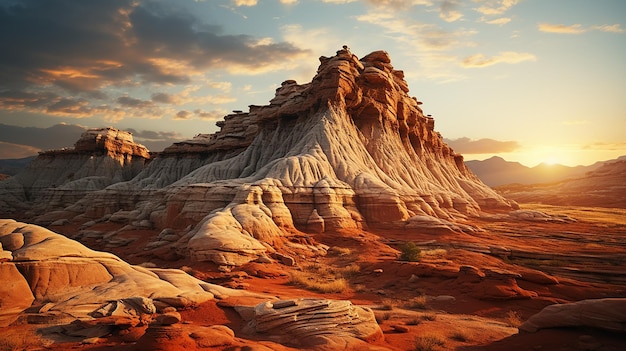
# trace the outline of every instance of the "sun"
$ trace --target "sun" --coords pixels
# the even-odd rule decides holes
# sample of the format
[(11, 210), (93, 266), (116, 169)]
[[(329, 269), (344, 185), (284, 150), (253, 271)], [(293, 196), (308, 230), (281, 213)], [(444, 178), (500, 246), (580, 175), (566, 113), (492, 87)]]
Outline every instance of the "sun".
[(553, 157), (548, 157), (550, 158), (546, 158), (543, 163), (546, 165), (551, 166), (558, 164), (558, 162), (557, 158)]

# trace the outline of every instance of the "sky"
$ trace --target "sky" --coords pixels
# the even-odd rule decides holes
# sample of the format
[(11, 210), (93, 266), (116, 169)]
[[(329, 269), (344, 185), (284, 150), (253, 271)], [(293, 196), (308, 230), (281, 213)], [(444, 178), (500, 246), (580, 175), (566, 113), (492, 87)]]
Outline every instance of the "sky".
[(111, 126), (133, 132), (135, 140), (157, 151), (174, 142), (218, 130), (214, 123), (233, 110), (247, 110), (249, 105), (266, 105), (281, 82), (290, 78), (305, 84), (314, 76), (321, 56), (331, 56), (345, 44), (360, 58), (377, 49), (389, 52), (394, 68), (404, 70), (411, 94), (423, 102), (422, 109), (435, 118), (435, 128), (464, 159), (485, 159), (495, 155), (530, 166), (543, 162), (570, 165), (586, 165), (626, 154), (626, 0), (110, 0), (0, 0), (0, 159), (26, 157), (50, 145), (71, 146), (77, 140), (62, 140), (56, 130)]

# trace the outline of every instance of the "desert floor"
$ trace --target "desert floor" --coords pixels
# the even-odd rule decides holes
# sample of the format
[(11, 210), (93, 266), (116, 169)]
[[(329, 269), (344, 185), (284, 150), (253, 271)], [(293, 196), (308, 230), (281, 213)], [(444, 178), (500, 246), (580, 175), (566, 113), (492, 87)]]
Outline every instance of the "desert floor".
[[(134, 239), (130, 245), (109, 250), (132, 264), (152, 263), (160, 267), (181, 268), (200, 279), (230, 287), (287, 298), (318, 297), (347, 300), (373, 308), (385, 337), (371, 345), (398, 350), (626, 350), (626, 336), (589, 328), (566, 328), (546, 329), (533, 333), (518, 333), (517, 325), (550, 304), (609, 297), (626, 297), (626, 210), (620, 209), (523, 205), (523, 209), (539, 210), (555, 216), (576, 221), (524, 221), (503, 216), (472, 220), (467, 223), (483, 229), (469, 233), (434, 230), (344, 230), (320, 234), (295, 233), (290, 240), (322, 243), (330, 247), (327, 256), (317, 256), (307, 252), (293, 252), (297, 265), (289, 267), (279, 263), (251, 263), (228, 272), (218, 272), (217, 266), (183, 260), (161, 260), (142, 248), (157, 231), (137, 230), (124, 232), (119, 235)], [(242, 334), (243, 322), (231, 306), (238, 304), (255, 304), (259, 302), (249, 298), (245, 301), (240, 300), (215, 300), (182, 312), (184, 330), (193, 330), (193, 326), (223, 324), (234, 330), (238, 339), (249, 347), (214, 348), (221, 350), (263, 350), (263, 346), (276, 350), (292, 350), (288, 345), (281, 345), (262, 335), (251, 336)], [(92, 345), (60, 340), (46, 348), (54, 350), (139, 350), (141, 345), (125, 343), (113, 337)], [(405, 242), (414, 242), (422, 251), (417, 262), (398, 261), (399, 250)], [(9, 327), (15, 338), (36, 338), (37, 325), (17, 325)], [(70, 237), (78, 230), (78, 224), (49, 228)], [(478, 282), (470, 275), (460, 273), (461, 266), (466, 271), (494, 272)], [(105, 231), (120, 229), (114, 225), (104, 223), (90, 229)], [(190, 348), (172, 341), (165, 349), (173, 350)], [(82, 242), (93, 249), (102, 249), (102, 241)], [(516, 274), (536, 279), (515, 279)], [(23, 341), (27, 348), (30, 341)]]

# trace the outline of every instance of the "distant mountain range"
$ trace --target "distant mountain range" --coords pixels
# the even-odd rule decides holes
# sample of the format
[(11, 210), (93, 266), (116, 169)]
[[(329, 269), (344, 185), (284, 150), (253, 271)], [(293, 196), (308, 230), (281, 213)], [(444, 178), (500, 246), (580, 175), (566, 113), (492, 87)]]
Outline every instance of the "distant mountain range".
[(626, 160), (626, 156), (622, 156), (617, 159), (598, 162), (588, 166), (579, 166), (571, 167), (558, 164), (550, 165), (543, 163), (533, 167), (528, 167), (516, 162), (507, 161), (500, 157), (495, 156), (488, 159), (480, 161), (476, 160), (466, 161), (466, 165), (486, 184), (493, 187), (510, 184), (527, 184), (548, 183), (560, 181), (567, 179), (583, 177), (589, 172), (596, 170), (605, 164), (620, 160)]
[(600, 166), (580, 177), (550, 183), (532, 184), (514, 184), (504, 185), (494, 188), (506, 197), (521, 203), (539, 203), (560, 206), (576, 206), (622, 208), (626, 208), (626, 157), (621, 157), (615, 160), (603, 162)]
[(12, 176), (16, 174), (24, 168), (33, 160), (37, 157), (35, 156), (30, 156), (30, 157), (15, 159), (0, 159), (0, 175)]

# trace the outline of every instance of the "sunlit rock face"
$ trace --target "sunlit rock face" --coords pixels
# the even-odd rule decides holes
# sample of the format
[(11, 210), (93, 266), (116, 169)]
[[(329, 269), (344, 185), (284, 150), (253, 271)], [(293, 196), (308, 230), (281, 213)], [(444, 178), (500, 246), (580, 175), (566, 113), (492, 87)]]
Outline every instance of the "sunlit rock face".
[(265, 205), (265, 201), (286, 206), (292, 219), (284, 222), (305, 229), (314, 211), (323, 219), (324, 228), (401, 225), (414, 215), (426, 215), (449, 220), (477, 214), (481, 208), (507, 208), (512, 205), (479, 181), (464, 165), (462, 158), (445, 144), (440, 134), (434, 131), (434, 119), (423, 115), (418, 101), (407, 94), (408, 90), (402, 71), (394, 70), (385, 51), (374, 52), (359, 60), (345, 48), (330, 58), (322, 57), (318, 73), (309, 84), (298, 85), (295, 81), (285, 81), (267, 106), (251, 106), (246, 118), (258, 126), (258, 133), (247, 149), (234, 157), (198, 168), (169, 187), (165, 196), (165, 221), (184, 223), (185, 219), (200, 220), (209, 212), (235, 200), (235, 195), (244, 186), (258, 186), (262, 190), (255, 205)]
[(111, 128), (94, 128), (84, 132), (73, 148), (46, 151), (41, 153), (25, 170), (0, 184), (0, 193), (2, 197), (0, 208), (3, 213), (10, 213), (16, 209), (30, 209), (40, 213), (48, 209), (64, 207), (75, 202), (87, 194), (115, 183), (129, 180), (136, 176), (150, 159), (150, 154), (144, 146), (134, 142), (131, 133)]
[(180, 270), (166, 269), (148, 269), (126, 263), (113, 254), (92, 250), (75, 241), (41, 227), (12, 220), (0, 219), (0, 282), (0, 327), (4, 327), (16, 319), (19, 313), (33, 305), (46, 307), (37, 312), (32, 311), (41, 318), (71, 318), (85, 318), (113, 301), (131, 298), (148, 300), (152, 305), (152, 300), (178, 307), (197, 304), (211, 299), (216, 295), (240, 293), (198, 280)]
[(199, 135), (190, 140), (172, 145), (154, 159), (143, 171), (130, 181), (117, 183), (90, 195), (63, 211), (46, 214), (43, 222), (55, 220), (60, 216), (80, 215), (95, 219), (117, 213), (116, 218), (126, 216), (129, 223), (147, 223), (156, 228), (183, 228), (192, 224), (193, 229), (176, 244), (179, 253), (198, 259), (229, 265), (243, 264), (271, 249), (279, 236), (297, 230), (322, 232), (340, 228), (419, 226), (425, 216), (446, 226), (487, 209), (506, 209), (516, 206), (486, 186), (463, 164), (463, 158), (445, 144), (441, 135), (434, 130), (434, 119), (423, 114), (418, 100), (408, 95), (409, 90), (402, 71), (395, 70), (387, 53), (381, 50), (359, 59), (345, 48), (332, 57), (321, 57), (317, 74), (309, 84), (299, 84), (291, 80), (283, 82), (268, 105), (250, 107), (248, 112), (236, 111), (217, 124), (222, 130), (210, 135)]

